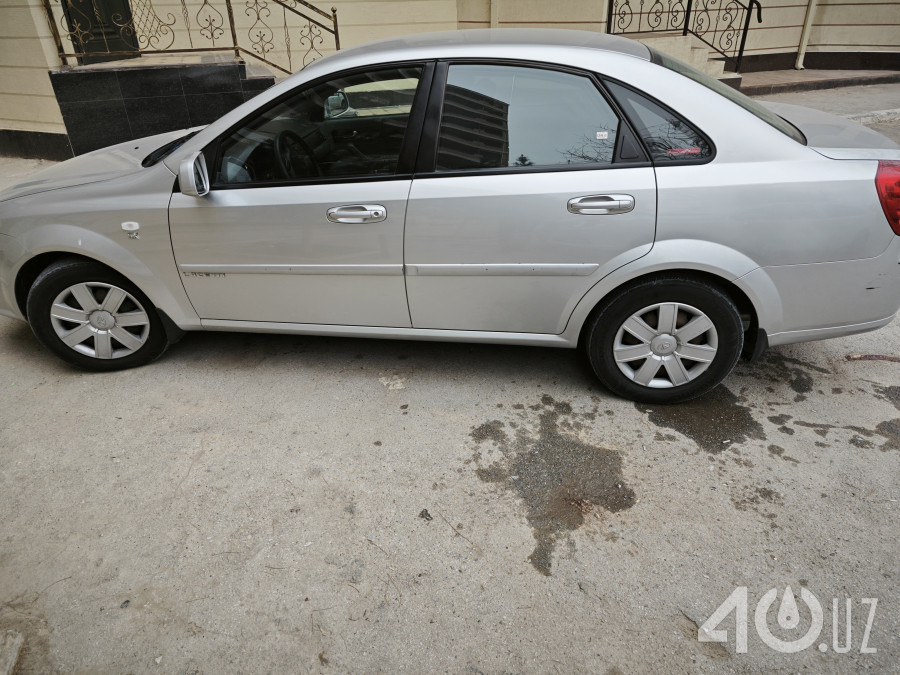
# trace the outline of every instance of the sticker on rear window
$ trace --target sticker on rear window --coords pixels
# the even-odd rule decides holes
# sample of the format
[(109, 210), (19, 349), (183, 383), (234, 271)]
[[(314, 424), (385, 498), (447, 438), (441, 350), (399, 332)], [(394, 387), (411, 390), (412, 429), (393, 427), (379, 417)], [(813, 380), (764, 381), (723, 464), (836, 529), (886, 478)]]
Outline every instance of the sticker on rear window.
[(695, 147), (688, 148), (681, 148), (669, 149), (665, 152), (669, 157), (684, 156), (697, 155), (701, 154), (701, 148)]

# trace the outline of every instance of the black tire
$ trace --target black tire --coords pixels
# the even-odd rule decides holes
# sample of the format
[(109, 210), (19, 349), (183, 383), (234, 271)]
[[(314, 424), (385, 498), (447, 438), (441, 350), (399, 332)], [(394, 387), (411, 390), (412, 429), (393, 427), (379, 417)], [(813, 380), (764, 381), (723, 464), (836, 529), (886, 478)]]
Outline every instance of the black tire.
[[(27, 315), (34, 334), (45, 347), (71, 365), (86, 370), (104, 372), (138, 367), (156, 359), (166, 350), (168, 343), (164, 327), (152, 303), (136, 286), (122, 276), (99, 263), (74, 259), (65, 259), (52, 264), (39, 275), (31, 287), (27, 299)], [(113, 311), (92, 319), (91, 307), (82, 307), (73, 293), (69, 292), (61, 303), (74, 314), (83, 312), (88, 323), (58, 317), (60, 304), (54, 305), (64, 293), (75, 287), (81, 292), (86, 288), (98, 306), (93, 312), (104, 312), (101, 302), (114, 288), (124, 292), (125, 297)], [(60, 334), (71, 335), (80, 328), (83, 334), (93, 331), (82, 343), (72, 346), (66, 344)], [(108, 325), (108, 331), (95, 326), (94, 322)], [(128, 320), (142, 322), (138, 325), (125, 324)], [(101, 342), (109, 346), (109, 352), (104, 352)], [(97, 356), (104, 353), (109, 354), (105, 359)]]
[[(734, 368), (742, 351), (744, 334), (740, 314), (734, 303), (725, 293), (710, 285), (692, 279), (672, 276), (649, 279), (616, 291), (591, 318), (585, 335), (584, 348), (592, 369), (603, 385), (617, 395), (643, 403), (679, 403), (698, 397), (720, 384)], [(660, 304), (667, 305), (675, 330), (665, 331), (648, 343), (645, 338), (639, 339), (625, 329), (624, 324), (643, 310)], [(647, 379), (646, 373), (654, 372), (655, 361), (639, 358), (620, 364), (616, 359), (614, 349), (619, 348), (621, 355), (632, 344), (639, 354), (645, 345), (661, 361), (656, 375), (646, 384), (637, 383), (636, 379)], [(670, 336), (676, 335), (689, 321), (702, 316), (710, 321), (712, 327), (696, 338), (668, 340)], [(679, 354), (695, 347), (714, 353), (709, 362), (694, 361)], [(662, 308), (640, 316), (655, 332), (663, 322)], [(676, 361), (684, 367), (676, 377), (670, 375), (668, 366)], [(648, 368), (640, 378), (645, 363)], [(692, 378), (680, 383), (678, 378)], [(660, 354), (651, 350), (659, 348)]]

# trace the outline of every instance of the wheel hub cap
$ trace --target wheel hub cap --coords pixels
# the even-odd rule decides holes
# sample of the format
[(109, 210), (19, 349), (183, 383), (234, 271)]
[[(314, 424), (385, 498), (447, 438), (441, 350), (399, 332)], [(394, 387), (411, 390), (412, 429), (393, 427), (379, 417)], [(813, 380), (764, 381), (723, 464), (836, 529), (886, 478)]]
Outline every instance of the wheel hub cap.
[(651, 351), (655, 354), (661, 356), (666, 356), (674, 353), (677, 346), (677, 342), (676, 338), (668, 334), (662, 334), (655, 337), (650, 344)]
[(87, 282), (72, 285), (61, 292), (50, 306), (50, 322), (59, 340), (69, 348), (85, 356), (100, 359), (113, 359), (125, 357), (138, 351), (147, 341), (150, 330), (150, 317), (137, 299), (125, 290), (112, 284), (101, 282)]
[(103, 310), (99, 310), (92, 313), (89, 320), (91, 325), (99, 330), (108, 330), (114, 327), (116, 322), (114, 317), (110, 312)]
[(663, 302), (648, 306), (632, 314), (619, 328), (613, 342), (613, 356), (620, 371), (633, 382), (639, 385), (652, 388), (666, 388), (682, 386), (694, 380), (706, 371), (715, 358), (718, 346), (718, 335), (712, 320), (697, 308), (678, 302)]

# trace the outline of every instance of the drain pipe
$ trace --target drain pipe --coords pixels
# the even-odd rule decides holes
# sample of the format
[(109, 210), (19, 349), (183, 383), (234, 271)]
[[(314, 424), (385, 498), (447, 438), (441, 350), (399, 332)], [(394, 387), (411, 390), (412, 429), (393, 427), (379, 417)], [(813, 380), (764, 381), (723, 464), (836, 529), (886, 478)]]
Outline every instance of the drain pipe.
[(819, 0), (809, 0), (798, 49), (798, 53), (795, 65), (795, 69), (800, 70), (804, 70), (804, 60), (816, 8)]

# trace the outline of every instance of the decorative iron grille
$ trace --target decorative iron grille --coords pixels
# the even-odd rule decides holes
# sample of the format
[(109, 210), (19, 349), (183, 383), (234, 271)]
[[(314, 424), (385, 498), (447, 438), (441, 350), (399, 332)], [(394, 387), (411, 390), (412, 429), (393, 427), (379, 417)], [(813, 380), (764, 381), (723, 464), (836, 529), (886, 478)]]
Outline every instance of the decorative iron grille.
[(761, 3), (757, 0), (748, 0), (746, 5), (739, 0), (696, 0), (696, 4), (691, 0), (609, 0), (607, 23), (607, 33), (624, 34), (665, 32), (680, 32), (684, 35), (692, 34), (725, 58), (727, 65), (739, 72), (754, 7), (756, 11), (757, 22), (761, 23)]
[(236, 57), (246, 55), (285, 73), (293, 73), (322, 55), (327, 40), (333, 39), (334, 50), (340, 50), (337, 10), (333, 6), (329, 14), (304, 0), (42, 0), (61, 61), (67, 66), (73, 58), (78, 63), (115, 58), (125, 58), (148, 54), (232, 51)]

